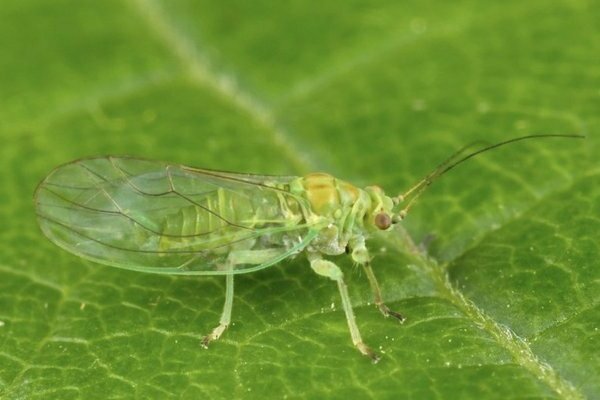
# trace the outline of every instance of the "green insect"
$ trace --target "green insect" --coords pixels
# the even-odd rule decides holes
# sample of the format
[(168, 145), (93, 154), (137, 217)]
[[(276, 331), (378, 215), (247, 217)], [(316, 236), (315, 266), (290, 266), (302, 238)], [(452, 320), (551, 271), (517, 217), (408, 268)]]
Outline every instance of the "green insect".
[(459, 164), (482, 152), (517, 141), (545, 137), (582, 137), (574, 135), (530, 135), (483, 147), (465, 155), (471, 144), (458, 151), (405, 193), (394, 197), (388, 197), (380, 187), (372, 186), (361, 189), (325, 173), (312, 173), (303, 177), (258, 175), (223, 172), (126, 157), (104, 157), (79, 160), (57, 167), (39, 184), (35, 194), (35, 205), (40, 226), (45, 235), (58, 246), (85, 259), (119, 268), (161, 274), (200, 275), (224, 275), (226, 280), (225, 304), (218, 326), (202, 340), (204, 346), (219, 338), (230, 324), (233, 300), (234, 276), (263, 269), (302, 252), (306, 253), (311, 269), (337, 283), (352, 340), (359, 351), (377, 363), (379, 356), (363, 342), (355, 318), (342, 271), (334, 262), (323, 258), (348, 253), (354, 262), (362, 265), (370, 284), (376, 305), (384, 316), (404, 321), (404, 317), (386, 307), (370, 263), (371, 259), (365, 241), (374, 231), (389, 231), (404, 218), (413, 201), (436, 179)]

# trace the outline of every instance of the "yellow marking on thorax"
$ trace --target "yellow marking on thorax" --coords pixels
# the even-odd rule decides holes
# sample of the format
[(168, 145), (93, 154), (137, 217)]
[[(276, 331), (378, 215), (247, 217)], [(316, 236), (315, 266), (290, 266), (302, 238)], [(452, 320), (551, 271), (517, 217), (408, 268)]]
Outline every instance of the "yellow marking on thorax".
[(337, 189), (335, 183), (335, 178), (329, 174), (321, 173), (312, 173), (307, 175), (303, 179), (303, 184), (307, 198), (311, 204), (314, 212), (322, 215), (331, 211), (339, 205), (339, 198)]
[(314, 212), (321, 215), (326, 215), (331, 214), (342, 207), (354, 204), (360, 198), (360, 190), (354, 186), (346, 182), (339, 180), (328, 174), (324, 173), (313, 173), (306, 175), (303, 179), (303, 186), (306, 192), (306, 196), (310, 203)]

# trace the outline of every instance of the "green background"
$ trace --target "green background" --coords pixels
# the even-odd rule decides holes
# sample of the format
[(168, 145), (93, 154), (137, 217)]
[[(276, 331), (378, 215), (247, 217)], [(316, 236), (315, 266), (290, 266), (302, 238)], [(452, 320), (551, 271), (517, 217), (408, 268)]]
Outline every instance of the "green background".
[[(0, 7), (0, 398), (4, 399), (211, 398), (600, 399), (600, 171), (598, 167), (600, 115), (600, 8), (596, 1), (509, 1), (500, 3), (465, 1), (345, 2), (203, 1), (113, 0), (89, 1), (3, 0)], [(303, 256), (260, 272), (237, 278), (232, 328), (206, 351), (199, 346), (200, 338), (216, 324), (223, 302), (224, 278), (193, 278), (148, 275), (91, 264), (61, 250), (42, 237), (35, 220), (32, 195), (37, 182), (56, 165), (90, 155), (127, 154), (216, 169), (282, 174), (326, 171), (359, 185), (379, 184), (392, 194), (403, 191), (459, 146), (477, 139), (494, 141), (531, 133), (583, 133), (586, 141), (551, 139), (519, 144), (478, 158), (444, 176), (419, 202), (403, 224), (416, 244), (433, 237), (426, 255), (408, 251), (406, 240), (396, 233), (369, 242), (387, 303), (408, 317), (404, 325), (382, 317), (372, 304), (365, 275), (341, 257), (364, 340), (384, 357), (374, 366), (351, 345), (335, 284), (312, 273)]]

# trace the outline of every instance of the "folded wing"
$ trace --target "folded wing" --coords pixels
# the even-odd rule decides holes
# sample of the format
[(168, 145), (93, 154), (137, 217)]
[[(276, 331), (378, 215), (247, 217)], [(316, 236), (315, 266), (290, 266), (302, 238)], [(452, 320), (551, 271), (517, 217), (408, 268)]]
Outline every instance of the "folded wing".
[[(89, 260), (121, 268), (168, 274), (223, 274), (248, 272), (269, 266), (302, 250), (317, 234), (319, 227), (306, 222), (305, 216), (309, 209), (305, 199), (289, 192), (287, 185), (297, 177), (251, 175), (205, 170), (134, 158), (104, 157), (76, 161), (59, 167), (50, 173), (39, 185), (35, 195), (36, 209), (40, 226), (45, 235), (60, 247)], [(245, 257), (231, 257), (237, 254)]]

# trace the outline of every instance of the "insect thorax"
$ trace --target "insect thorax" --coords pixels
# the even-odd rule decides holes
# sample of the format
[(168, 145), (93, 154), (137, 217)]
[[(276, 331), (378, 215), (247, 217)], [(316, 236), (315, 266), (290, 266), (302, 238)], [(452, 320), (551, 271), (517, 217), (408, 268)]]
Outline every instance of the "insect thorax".
[(348, 243), (352, 236), (363, 233), (364, 227), (363, 222), (371, 207), (371, 198), (367, 192), (325, 173), (312, 173), (297, 180), (290, 185), (291, 192), (306, 197), (313, 215), (327, 221), (326, 227), (321, 230), (318, 237), (311, 243), (314, 249), (325, 254), (336, 255), (344, 252)]

